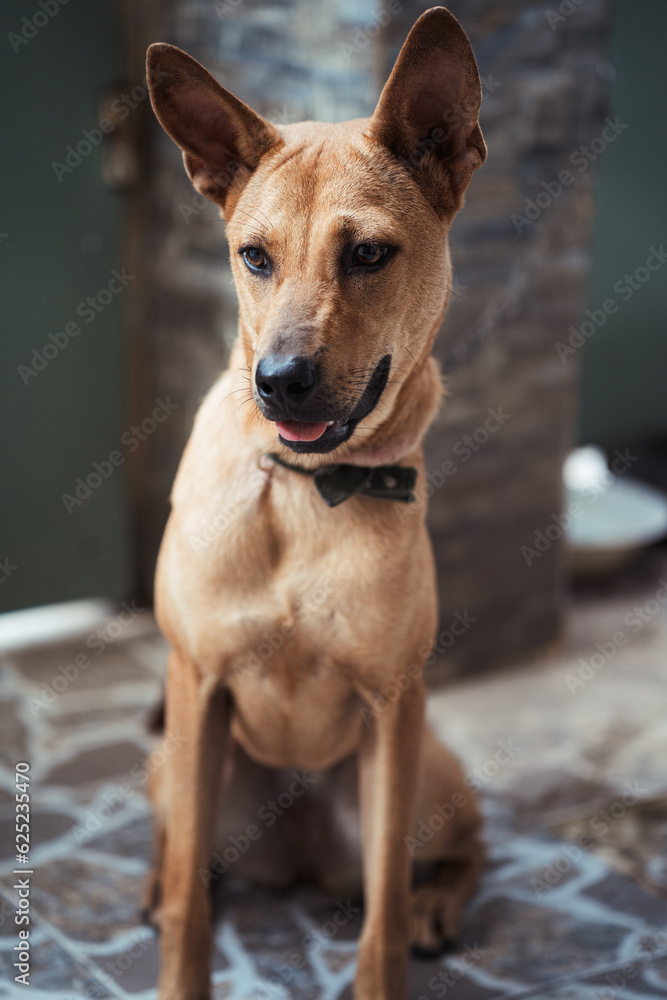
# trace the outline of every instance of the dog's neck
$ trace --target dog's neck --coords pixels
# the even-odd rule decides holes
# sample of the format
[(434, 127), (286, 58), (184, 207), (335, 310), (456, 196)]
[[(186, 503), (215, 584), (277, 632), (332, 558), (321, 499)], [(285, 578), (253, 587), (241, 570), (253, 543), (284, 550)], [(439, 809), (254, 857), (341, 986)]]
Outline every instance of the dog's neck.
[[(250, 437), (260, 453), (278, 453), (285, 461), (295, 463), (308, 469), (337, 462), (373, 467), (415, 460), (421, 449), (422, 441), (437, 411), (443, 392), (440, 374), (436, 360), (429, 353), (425, 359), (416, 362), (396, 393), (390, 412), (384, 419), (379, 419), (376, 410), (367, 421), (362, 421), (351, 439), (343, 446), (327, 454), (296, 454), (280, 443), (274, 424), (263, 417), (253, 402), (239, 409), (242, 433)], [(247, 387), (247, 360), (241, 343), (237, 342), (232, 352), (228, 369), (240, 386)]]

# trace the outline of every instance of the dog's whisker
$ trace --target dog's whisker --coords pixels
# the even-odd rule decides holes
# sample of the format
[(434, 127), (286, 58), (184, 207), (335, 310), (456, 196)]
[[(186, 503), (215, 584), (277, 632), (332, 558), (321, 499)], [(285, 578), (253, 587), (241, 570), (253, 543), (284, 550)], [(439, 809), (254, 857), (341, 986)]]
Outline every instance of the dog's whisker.
[(247, 386), (242, 386), (232, 390), (223, 398), (226, 399), (231, 396), (241, 392), (247, 393), (249, 391)]
[(405, 349), (412, 360), (416, 368), (421, 380), (423, 376), (422, 370), (409, 347), (406, 344)]
[[(219, 402), (218, 406), (223, 405), (227, 400), (241, 392), (248, 392), (244, 389), (238, 389), (240, 390), (235, 390), (229, 393)], [(247, 394), (243, 399), (239, 400), (240, 399), (232, 400), (235, 402), (240, 404), (247, 401), (248, 398), (252, 398), (252, 396), (248, 397)]]

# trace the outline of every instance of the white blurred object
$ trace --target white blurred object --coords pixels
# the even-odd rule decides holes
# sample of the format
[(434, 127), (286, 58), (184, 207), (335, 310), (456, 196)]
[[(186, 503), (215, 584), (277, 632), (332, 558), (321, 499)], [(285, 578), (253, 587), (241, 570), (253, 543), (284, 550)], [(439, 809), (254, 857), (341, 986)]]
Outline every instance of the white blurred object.
[(589, 446), (572, 450), (565, 461), (563, 469), (567, 509), (573, 511), (572, 504), (578, 505), (566, 531), (575, 572), (582, 575), (596, 575), (617, 569), (629, 562), (641, 549), (667, 535), (667, 497), (656, 489), (625, 474), (617, 475), (609, 471), (604, 452), (597, 447)]
[(563, 467), (563, 476), (565, 484), (568, 489), (581, 491), (590, 486), (607, 481), (611, 475), (608, 469), (605, 454), (601, 449), (594, 446), (587, 446), (572, 450), (565, 460)]
[(0, 614), (0, 654), (14, 649), (60, 641), (93, 632), (97, 628), (110, 620), (115, 610), (114, 602), (104, 599), (84, 599), (31, 608)]

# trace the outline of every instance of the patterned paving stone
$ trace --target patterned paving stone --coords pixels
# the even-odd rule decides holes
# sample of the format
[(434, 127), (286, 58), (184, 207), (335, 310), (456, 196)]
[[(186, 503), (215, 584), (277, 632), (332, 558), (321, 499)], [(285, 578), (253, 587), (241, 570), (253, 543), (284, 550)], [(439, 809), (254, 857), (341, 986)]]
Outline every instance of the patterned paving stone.
[(505, 981), (510, 992), (520, 983), (525, 987), (546, 984), (566, 974), (586, 973), (592, 966), (613, 964), (629, 929), (605, 922), (600, 915), (597, 920), (583, 914), (577, 916), (575, 899), (570, 899), (568, 909), (558, 910), (538, 906), (527, 901), (500, 896), (475, 909), (465, 934), (478, 943), (483, 953), (477, 968), (495, 979), (498, 985)]
[[(664, 548), (652, 552), (636, 579), (625, 586), (622, 579), (612, 595), (596, 593), (577, 598), (572, 609), (563, 646), (548, 660), (535, 661), (491, 675), (481, 684), (466, 679), (435, 692), (428, 711), (437, 734), (455, 745), (471, 775), (494, 759), (499, 740), (511, 738), (519, 750), (489, 777), (482, 774), (482, 788), (510, 796), (529, 828), (564, 821), (557, 814), (582, 805), (584, 816), (590, 816), (597, 799), (623, 795), (628, 783), (642, 779), (642, 798), (653, 799), (667, 794), (667, 771), (664, 766), (664, 748), (667, 744), (667, 717), (664, 711), (664, 692), (667, 681), (667, 611), (664, 607), (636, 632), (622, 625), (634, 607), (650, 603), (667, 568)], [(607, 643), (620, 626), (626, 629), (629, 641), (599, 670), (593, 670), (589, 680), (572, 688), (568, 683), (595, 655), (600, 656), (596, 643)], [(586, 810), (586, 795), (590, 795), (592, 810)]]
[(12, 771), (17, 761), (25, 761), (28, 756), (28, 733), (25, 726), (16, 712), (16, 706), (14, 701), (0, 703), (0, 730), (2, 734), (2, 742), (0, 746), (0, 761)]
[[(94, 947), (87, 950), (87, 955), (104, 974), (110, 977), (114, 984), (131, 995), (153, 989), (157, 980), (159, 964), (159, 937), (153, 929), (139, 926), (116, 941), (102, 953), (96, 951)], [(218, 949), (213, 956), (212, 968), (214, 977), (223, 973), (229, 969), (229, 961)]]
[(109, 941), (124, 931), (129, 931), (137, 925), (141, 884), (137, 874), (129, 874), (113, 867), (112, 860), (106, 864), (73, 857), (55, 860), (37, 868), (32, 880), (31, 902), (36, 913), (73, 941), (92, 942)]
[[(599, 603), (600, 621), (589, 606), (589, 639), (575, 615), (575, 647), (570, 655), (475, 682), (460, 682), (431, 697), (430, 709), (438, 730), (461, 755), (471, 784), (482, 789), (489, 854), (480, 891), (469, 907), (461, 930), (462, 951), (433, 962), (411, 961), (409, 1000), (509, 1000), (638, 1000), (667, 996), (666, 798), (651, 794), (651, 783), (664, 767), (664, 742), (657, 739), (660, 711), (658, 696), (667, 681), (667, 628), (654, 621), (626, 663), (610, 663), (590, 688), (572, 697), (562, 678), (575, 667), (582, 648), (602, 640), (612, 620)], [(154, 1000), (159, 940), (137, 922), (142, 886), (151, 851), (151, 820), (144, 796), (150, 747), (156, 745), (145, 729), (147, 704), (159, 695), (165, 647), (162, 639), (144, 632), (134, 640), (110, 648), (98, 662), (113, 665), (121, 652), (129, 661), (115, 677), (71, 687), (50, 713), (31, 715), (24, 697), (73, 651), (67, 644), (40, 652), (32, 669), (27, 655), (25, 678), (5, 669), (0, 718), (7, 726), (9, 754), (32, 754), (35, 870), (32, 903), (38, 922), (52, 934), (35, 938), (40, 961), (35, 964), (35, 1000), (70, 1000), (109, 995), (94, 972), (111, 974), (112, 995)], [(214, 969), (215, 997), (230, 1000), (341, 1000), (349, 996), (362, 913), (334, 921), (337, 900), (310, 890), (271, 892), (231, 880), (218, 895)], [(15, 933), (9, 857), (0, 895), (0, 959), (5, 974)], [(9, 774), (0, 770), (0, 833), (2, 848), (12, 840), (13, 755)], [(646, 734), (638, 732), (641, 703), (651, 703)], [(627, 796), (627, 781), (641, 781), (637, 795)], [(501, 744), (512, 751), (498, 761)], [(614, 823), (599, 824), (607, 810)], [(615, 614), (625, 613), (618, 597)]]
[[(230, 950), (233, 956), (239, 946), (252, 961), (258, 980), (277, 990), (286, 990), (289, 996), (305, 1000), (310, 996), (317, 995), (320, 970), (331, 979), (342, 976), (346, 980), (351, 973), (348, 963), (341, 962), (339, 970), (332, 967), (331, 957), (334, 950), (350, 957), (359, 928), (361, 910), (359, 905), (347, 900), (336, 900), (305, 891), (298, 894), (269, 892), (240, 884), (231, 885), (227, 900), (228, 923), (217, 938), (223, 950)], [(328, 961), (322, 961), (326, 949)], [(232, 938), (238, 943), (232, 948)]]
[(565, 809), (569, 815), (582, 813), (589, 817), (597, 802), (602, 805), (614, 800), (614, 789), (599, 779), (584, 778), (561, 767), (550, 769), (546, 767), (527, 775), (513, 793), (513, 799), (515, 807), (515, 821), (528, 829), (534, 827), (536, 816), (551, 827), (550, 817), (557, 821)]
[(149, 864), (152, 857), (152, 819), (146, 803), (146, 815), (129, 821), (111, 831), (102, 833), (98, 836), (92, 835), (85, 845), (97, 851), (133, 858), (144, 861)]
[(483, 969), (483, 962), (489, 958), (489, 950), (477, 940), (472, 940), (465, 925), (462, 931), (462, 938), (465, 942), (456, 953), (439, 959), (426, 961), (411, 959), (409, 967), (409, 994), (410, 1000), (449, 996), (462, 997), (466, 1000), (489, 1000), (505, 990), (502, 985), (487, 977)]
[[(88, 965), (76, 960), (71, 954), (38, 929), (31, 932), (31, 956), (28, 990), (21, 984), (15, 984), (16, 995), (34, 995), (34, 991), (42, 990), (45, 994), (50, 995), (60, 990), (72, 995), (84, 997), (88, 1000), (105, 1000), (111, 995), (103, 983), (97, 980)], [(8, 947), (0, 949), (0, 974), (5, 983), (14, 985), (14, 978), (18, 974), (14, 967), (16, 959), (13, 952), (13, 946), (16, 941), (14, 937)]]
[(158, 968), (158, 939), (156, 934), (147, 928), (136, 928), (128, 935), (123, 935), (123, 938), (113, 950), (108, 950), (102, 955), (90, 952), (95, 964), (121, 988), (130, 993), (134, 993), (153, 988), (157, 980)]
[[(75, 821), (70, 814), (63, 812), (33, 809), (31, 816), (31, 843), (41, 847), (58, 838), (73, 828)], [(15, 821), (13, 816), (0, 822), (0, 844), (7, 845), (13, 842), (15, 830)]]
[(134, 743), (123, 741), (117, 743), (96, 747), (78, 754), (72, 758), (54, 767), (44, 778), (45, 783), (53, 785), (70, 785), (87, 784), (113, 778), (127, 777), (134, 767), (142, 765), (146, 758), (146, 750)]
[(609, 969), (600, 974), (584, 978), (577, 983), (548, 990), (544, 995), (549, 1000), (568, 1000), (569, 996), (590, 1000), (642, 1000), (650, 998), (655, 1000), (659, 997), (667, 995), (667, 984), (660, 984), (655, 975), (657, 966), (653, 963), (645, 964), (624, 963), (613, 969)]
[(139, 661), (149, 670), (152, 675), (161, 680), (165, 676), (169, 646), (154, 624), (154, 631), (132, 641), (132, 654), (135, 661)]
[(644, 802), (640, 801), (623, 815), (614, 824), (592, 825), (591, 816), (556, 827), (555, 831), (578, 844), (584, 836), (591, 843), (590, 850), (604, 858), (606, 862), (655, 892), (667, 896), (667, 856), (664, 851), (667, 840), (667, 799), (661, 798)]
[(79, 704), (76, 711), (53, 715), (49, 719), (50, 725), (56, 730), (66, 733), (73, 734), (78, 730), (84, 733), (88, 733), (100, 724), (106, 726), (131, 722), (136, 724), (139, 729), (143, 728), (143, 724), (147, 713), (147, 706), (152, 705), (157, 696), (157, 689), (150, 688), (146, 692), (145, 698), (140, 699), (142, 703), (137, 704), (140, 700), (137, 694), (133, 695), (135, 704), (131, 706), (125, 705), (117, 707), (108, 705), (102, 708), (91, 708), (89, 701)]
[(667, 899), (652, 895), (631, 879), (612, 870), (599, 882), (585, 889), (583, 893), (583, 899), (593, 899), (601, 902), (615, 912), (629, 915), (643, 920), (656, 927), (667, 926)]
[(656, 960), (646, 967), (643, 973), (642, 978), (648, 985), (658, 991), (662, 991), (659, 995), (667, 995), (667, 957)]
[(12, 945), (16, 943), (14, 918), (15, 904), (13, 895), (9, 889), (0, 892), (0, 947), (5, 947), (10, 940)]
[(326, 966), (332, 973), (337, 974), (349, 970), (354, 963), (355, 959), (355, 955), (351, 953), (342, 953), (332, 950), (323, 949), (321, 957)]
[(29, 651), (12, 653), (8, 659), (21, 676), (37, 688), (46, 685), (59, 695), (120, 684), (154, 679), (154, 674), (138, 659), (132, 655), (131, 643), (118, 643), (114, 646), (104, 646), (94, 641), (90, 643), (84, 640), (80, 642), (38, 647)]
[(8, 790), (0, 787), (0, 811), (4, 812), (9, 809), (13, 810), (14, 802), (14, 794), (12, 790), (11, 794)]

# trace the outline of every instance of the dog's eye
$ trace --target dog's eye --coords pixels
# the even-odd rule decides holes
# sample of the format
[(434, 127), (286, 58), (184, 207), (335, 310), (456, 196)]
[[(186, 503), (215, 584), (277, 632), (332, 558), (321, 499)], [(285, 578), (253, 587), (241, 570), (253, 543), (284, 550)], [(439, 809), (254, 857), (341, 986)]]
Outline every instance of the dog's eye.
[(354, 262), (363, 266), (369, 266), (377, 264), (387, 255), (387, 248), (375, 243), (361, 243), (355, 249), (353, 255)]
[(259, 247), (253, 246), (241, 248), (240, 252), (244, 261), (251, 271), (256, 272), (268, 270), (269, 265), (268, 260), (264, 252)]

